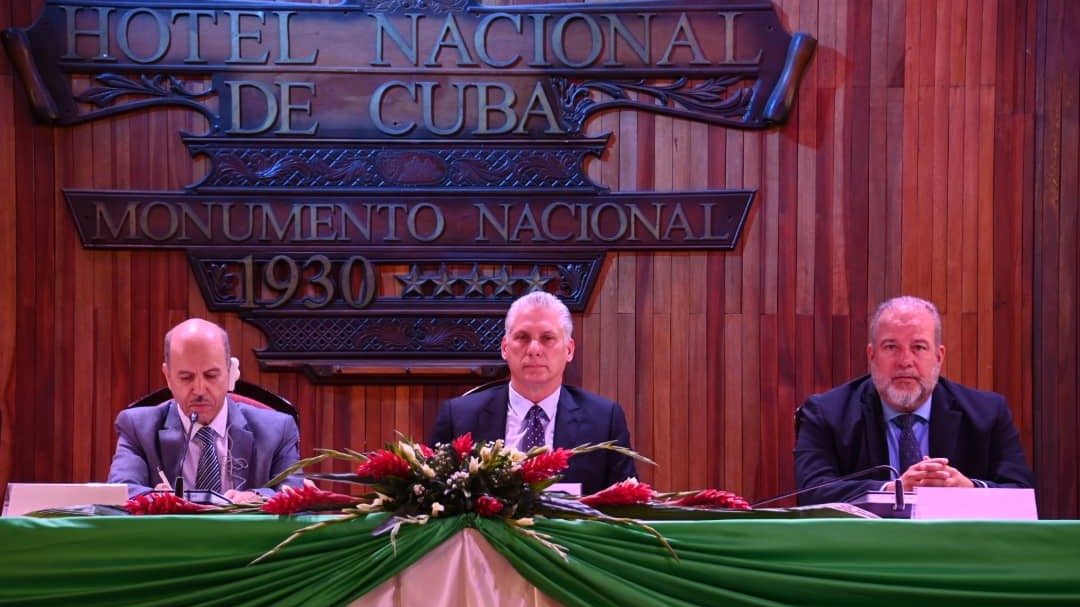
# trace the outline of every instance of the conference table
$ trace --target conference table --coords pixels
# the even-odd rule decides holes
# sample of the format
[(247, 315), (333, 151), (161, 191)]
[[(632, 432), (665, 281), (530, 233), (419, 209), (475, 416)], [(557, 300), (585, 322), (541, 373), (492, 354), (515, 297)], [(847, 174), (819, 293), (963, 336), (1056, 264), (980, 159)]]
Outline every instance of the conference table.
[[(830, 518), (658, 521), (647, 524), (669, 542), (671, 550), (645, 528), (597, 521), (537, 519), (529, 529), (546, 538), (547, 545), (501, 520), (465, 515), (402, 526), (396, 535), (371, 533), (388, 515), (374, 514), (340, 523), (328, 516), (281, 517), (255, 514), (225, 515), (105, 516), (0, 519), (0, 605), (297, 606), (379, 605), (466, 606), (775, 606), (798, 605), (849, 606), (998, 605), (1080, 605), (1080, 521), (929, 521)], [(268, 558), (251, 564), (297, 530), (316, 523), (329, 523), (301, 535)]]

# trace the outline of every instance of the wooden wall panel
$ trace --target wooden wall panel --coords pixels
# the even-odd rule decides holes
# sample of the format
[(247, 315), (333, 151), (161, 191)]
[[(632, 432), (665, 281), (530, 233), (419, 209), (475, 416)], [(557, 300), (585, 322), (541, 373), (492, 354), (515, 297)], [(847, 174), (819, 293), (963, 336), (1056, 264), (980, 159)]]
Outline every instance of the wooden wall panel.
[[(0, 485), (5, 483), (14, 464), (15, 392), (15, 365), (17, 334), (15, 321), (17, 309), (17, 291), (14, 287), (17, 283), (16, 244), (14, 236), (17, 232), (18, 222), (15, 207), (17, 176), (19, 165), (15, 134), (17, 117), (15, 106), (22, 101), (17, 95), (14, 75), (8, 62), (0, 62), (0, 284), (9, 287), (0, 289)], [(15, 23), (18, 15), (13, 5), (0, 6), (0, 28)]]
[[(740, 245), (732, 252), (610, 253), (593, 302), (576, 317), (578, 356), (570, 371), (576, 383), (624, 403), (636, 448), (659, 464), (640, 468), (641, 478), (662, 490), (719, 487), (757, 499), (791, 490), (792, 411), (806, 396), (866, 372), (867, 319), (878, 301), (901, 292), (932, 298), (944, 313), (948, 377), (1007, 395), (1037, 474), (1042, 515), (1076, 517), (1080, 512), (1078, 392), (1077, 203), (1080, 176), (1078, 3), (1062, 0), (782, 0), (775, 3), (787, 29), (813, 34), (820, 43), (789, 124), (766, 132), (741, 132), (640, 113), (603, 115), (588, 126), (592, 134), (612, 133), (611, 148), (588, 167), (590, 176), (617, 191), (752, 188), (758, 192)], [(302, 449), (307, 456), (317, 447), (373, 449), (400, 433), (424, 437), (442, 401), (466, 385), (312, 386), (304, 376), (261, 372), (253, 353), (265, 343), (259, 331), (230, 315), (208, 314), (182, 251), (90, 251), (82, 249), (60, 192), (64, 188), (176, 190), (198, 180), (206, 164), (190, 158), (177, 133), (204, 129), (199, 116), (177, 110), (148, 112), (62, 130), (32, 123), (25, 94), (4, 56), (0, 68), (0, 285), (0, 356), (0, 486), (10, 480), (101, 480), (106, 474), (115, 439), (111, 421), (126, 403), (160, 385), (160, 340), (169, 326), (191, 315), (207, 316), (228, 328), (243, 376), (282, 393), (300, 406)], [(42, 0), (14, 0), (0, 8), (0, 27), (26, 27), (41, 10)]]
[(1031, 233), (1024, 236), (1032, 241), (1033, 259), (1032, 338), (1033, 346), (1032, 372), (1028, 378), (1033, 388), (1035, 427), (1033, 439), (1036, 470), (1040, 486), (1054, 488), (1041, 496), (1040, 509), (1074, 517), (1080, 512), (1080, 447), (1075, 439), (1080, 425), (1076, 407), (1080, 396), (1080, 343), (1077, 339), (1077, 321), (1080, 311), (1076, 269), (1080, 260), (1077, 207), (1080, 196), (1080, 44), (1074, 35), (1080, 19), (1080, 6), (1073, 2), (1058, 0), (1039, 5), (1035, 36), (1046, 50), (1036, 66), (1037, 81), (1042, 83), (1034, 100), (1033, 223)]

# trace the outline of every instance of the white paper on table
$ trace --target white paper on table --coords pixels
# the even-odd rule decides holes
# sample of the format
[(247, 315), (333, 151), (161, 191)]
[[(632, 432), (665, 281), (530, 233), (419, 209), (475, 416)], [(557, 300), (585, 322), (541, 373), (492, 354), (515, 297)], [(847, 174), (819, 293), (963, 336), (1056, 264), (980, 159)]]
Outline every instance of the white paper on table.
[(1002, 488), (915, 487), (915, 503), (912, 508), (912, 519), (957, 519), (1038, 520), (1034, 489)]

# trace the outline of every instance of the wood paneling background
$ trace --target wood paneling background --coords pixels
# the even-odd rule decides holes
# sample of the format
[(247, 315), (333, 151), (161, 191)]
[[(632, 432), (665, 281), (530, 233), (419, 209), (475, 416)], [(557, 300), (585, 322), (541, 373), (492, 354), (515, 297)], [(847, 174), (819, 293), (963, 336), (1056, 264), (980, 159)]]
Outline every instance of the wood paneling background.
[[(1064, 0), (786, 0), (776, 3), (788, 30), (808, 32), (820, 41), (790, 124), (772, 131), (747, 133), (629, 112), (595, 120), (591, 132), (614, 132), (613, 146), (589, 171), (618, 191), (753, 188), (759, 192), (739, 248), (727, 253), (610, 254), (589, 311), (576, 317), (579, 356), (572, 370), (575, 382), (620, 401), (628, 412), (636, 449), (659, 462), (641, 476), (660, 490), (723, 487), (755, 500), (791, 489), (792, 410), (808, 395), (864, 373), (868, 315), (879, 300), (902, 292), (932, 298), (944, 314), (947, 377), (1007, 395), (1036, 472), (1041, 515), (1076, 518), (1080, 512), (1078, 391), (1077, 200), (1080, 193), (1080, 42), (1080, 3)], [(61, 188), (176, 190), (197, 180), (203, 167), (188, 156), (177, 133), (202, 128), (195, 116), (179, 111), (155, 111), (68, 129), (33, 124), (24, 91), (3, 56), (0, 72), (0, 486), (11, 480), (75, 481), (104, 480), (116, 437), (111, 422), (124, 404), (160, 385), (160, 341), (169, 326), (191, 315), (209, 316), (229, 329), (244, 377), (278, 391), (300, 405), (303, 454), (317, 446), (371, 449), (401, 433), (424, 436), (442, 400), (464, 386), (313, 386), (301, 375), (259, 373), (252, 351), (263, 343), (261, 333), (232, 316), (208, 314), (181, 251), (112, 252), (83, 250), (61, 196)], [(27, 27), (41, 10), (41, 0), (13, 0), (0, 7), (0, 27)]]

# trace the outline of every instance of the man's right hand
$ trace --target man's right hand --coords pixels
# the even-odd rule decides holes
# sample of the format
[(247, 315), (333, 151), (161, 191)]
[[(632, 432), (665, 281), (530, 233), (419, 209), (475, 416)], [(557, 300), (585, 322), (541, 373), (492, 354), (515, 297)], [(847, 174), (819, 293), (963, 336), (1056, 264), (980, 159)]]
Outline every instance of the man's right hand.
[[(902, 474), (901, 479), (906, 491), (921, 486), (973, 487), (973, 483), (957, 469), (950, 466), (948, 458), (931, 458), (925, 455), (923, 460), (911, 466)], [(891, 482), (884, 487), (890, 491), (894, 489), (895, 484)]]

